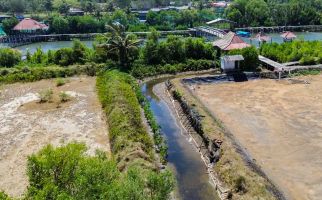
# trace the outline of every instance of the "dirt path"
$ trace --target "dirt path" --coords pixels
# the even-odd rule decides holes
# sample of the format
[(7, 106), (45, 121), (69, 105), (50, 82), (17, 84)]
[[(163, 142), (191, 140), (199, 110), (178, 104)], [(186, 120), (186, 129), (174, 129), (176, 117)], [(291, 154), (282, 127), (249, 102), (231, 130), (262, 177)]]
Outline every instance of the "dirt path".
[[(36, 152), (45, 145), (50, 143), (56, 146), (73, 141), (84, 142), (89, 147), (88, 154), (94, 154), (97, 148), (107, 151), (110, 151), (106, 125), (101, 108), (101, 106), (96, 95), (95, 86), (95, 78), (89, 77), (81, 77), (79, 78), (70, 78), (68, 83), (61, 87), (57, 88), (54, 80), (45, 80), (33, 83), (6, 85), (0, 91), (0, 189), (15, 197), (20, 196), (25, 190), (28, 183), (25, 173), (26, 169), (26, 159), (28, 155)], [(65, 91), (73, 97), (70, 102), (62, 104), (57, 109), (57, 104), (51, 103), (39, 104), (38, 91), (52, 87), (57, 97), (60, 91)]]
[(195, 87), (194, 92), (198, 97), (211, 111), (215, 113), (229, 130), (244, 147), (269, 176), (283, 191), (289, 199), (321, 199), (322, 193), (322, 123), (322, 75), (302, 78), (311, 83), (309, 84), (293, 84), (285, 80), (281, 81), (269, 80), (258, 80), (241, 83), (213, 84), (209, 85), (200, 85)]

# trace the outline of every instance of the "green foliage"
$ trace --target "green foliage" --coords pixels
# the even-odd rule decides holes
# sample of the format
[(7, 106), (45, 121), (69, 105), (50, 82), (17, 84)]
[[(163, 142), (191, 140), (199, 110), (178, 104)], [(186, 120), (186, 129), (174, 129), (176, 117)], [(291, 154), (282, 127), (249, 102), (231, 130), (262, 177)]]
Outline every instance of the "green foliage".
[(157, 148), (157, 152), (159, 153), (161, 158), (161, 162), (165, 164), (167, 162), (166, 157), (167, 159), (167, 152), (168, 148), (166, 142), (162, 136), (160, 127), (157, 122), (151, 109), (149, 101), (146, 98), (142, 93), (141, 89), (138, 84), (134, 81), (132, 81), (132, 85), (136, 93), (137, 98), (140, 104), (144, 111), (144, 113), (150, 127), (151, 127), (153, 134), (154, 144), (155, 144)]
[(131, 84), (134, 80), (130, 75), (114, 70), (108, 71), (98, 76), (97, 83), (98, 95), (107, 117), (107, 121), (109, 125), (109, 134), (113, 153), (114, 153), (121, 168), (125, 168), (129, 165), (137, 163), (142, 163), (139, 165), (150, 166), (153, 159), (153, 143), (142, 123), (140, 105), (135, 92)]
[(127, 172), (122, 174), (118, 171), (116, 163), (100, 153), (92, 157), (85, 155), (86, 149), (85, 144), (73, 143), (68, 144), (68, 145), (56, 148), (50, 145), (45, 147), (37, 153), (28, 158), (27, 169), (30, 185), (27, 192), (27, 199), (119, 199), (145, 199), (149, 200), (156, 199), (168, 199), (174, 185), (173, 177), (171, 173), (167, 171), (160, 173), (161, 172), (143, 171), (142, 169), (131, 167)]
[(71, 100), (71, 96), (69, 95), (65, 92), (60, 92), (59, 96), (60, 102), (62, 102), (63, 103)]
[(51, 102), (53, 98), (53, 90), (51, 89), (45, 89), (47, 90), (43, 90), (39, 92), (39, 96), (40, 100), (39, 103), (42, 103)]
[(190, 9), (192, 10), (176, 11), (172, 10), (166, 11), (154, 12), (150, 11), (147, 15), (147, 19), (146, 23), (150, 26), (152, 26), (158, 30), (176, 30), (185, 29), (193, 27), (198, 26), (217, 17), (216, 13), (209, 9), (209, 10), (204, 9), (204, 10), (199, 11), (201, 10)]
[(244, 57), (244, 61), (241, 62), (241, 68), (242, 70), (255, 71), (257, 68), (259, 64), (258, 56), (258, 52), (256, 48), (254, 47), (250, 47), (246, 48), (229, 51), (228, 55), (241, 55)]
[(176, 64), (154, 65), (147, 65), (143, 63), (135, 63), (131, 71), (131, 74), (135, 77), (141, 79), (147, 77), (154, 76), (162, 74), (175, 74), (179, 72), (192, 71), (209, 70), (207, 69), (215, 68), (216, 66), (215, 62), (210, 60), (192, 60), (190, 59), (185, 62)]
[(60, 33), (64, 33), (68, 32), (69, 28), (69, 23), (67, 19), (61, 16), (58, 16), (53, 18), (52, 23), (50, 27), (51, 28), (51, 32), (59, 34)]
[(322, 57), (322, 42), (320, 41), (294, 41), (292, 42), (288, 42), (280, 44), (275, 43), (269, 44), (265, 44), (261, 46), (260, 51), (261, 55), (262, 55), (276, 61), (284, 63), (285, 62), (300, 61), (301, 64), (309, 65), (314, 64), (321, 64), (322, 62), (320, 58)]
[(0, 200), (11, 200), (11, 199), (5, 192), (1, 191), (0, 192)]
[(64, 79), (60, 78), (59, 78), (57, 79), (56, 80), (56, 86), (59, 87), (65, 85), (65, 83), (66, 83)]
[(21, 61), (21, 53), (16, 50), (8, 48), (0, 48), (0, 66), (3, 67), (12, 67), (17, 64)]
[(138, 50), (138, 45), (139, 45), (141, 41), (137, 39), (136, 35), (130, 34), (126, 34), (125, 32), (125, 28), (123, 25), (119, 24), (113, 24), (108, 26), (108, 28), (109, 32), (101, 37), (105, 37), (106, 38), (101, 40), (106, 42), (102, 44), (101, 43), (100, 48), (104, 49), (108, 52), (112, 53), (113, 55), (117, 55), (119, 62), (120, 65), (123, 70), (129, 70), (131, 66), (129, 65), (137, 58), (139, 49)]
[(159, 42), (158, 37), (159, 39), (159, 33), (153, 30), (149, 36), (147, 41), (145, 45), (142, 49), (142, 58), (146, 64), (152, 65), (163, 64), (170, 63), (168, 64), (184, 62), (187, 58), (190, 59), (207, 59), (211, 60), (214, 59), (214, 50), (211, 44), (207, 44), (203, 39), (189, 38), (185, 39), (177, 36), (168, 36), (166, 41)]
[(57, 50), (54, 55), (54, 63), (58, 65), (65, 66), (66, 66), (70, 65), (74, 63), (73, 56), (73, 50), (70, 48), (64, 48)]
[(45, 62), (47, 58), (46, 59), (46, 54), (43, 52), (41, 48), (37, 48), (36, 52), (30, 56), (29, 60), (27, 55), (27, 60), (32, 63), (37, 64), (43, 63)]
[(307, 70), (302, 70), (296, 71), (296, 72), (289, 75), (290, 77), (303, 76), (313, 75), (317, 75), (321, 74), (321, 70), (317, 69), (311, 69)]
[(321, 1), (310, 0), (304, 1), (299, 0), (285, 1), (273, 0), (269, 1), (259, 0), (235, 0), (225, 11), (226, 17), (231, 20), (237, 22), (239, 27), (248, 26), (267, 26), (280, 25), (278, 26), (293, 25), (297, 26), (300, 25), (309, 25), (314, 24), (316, 25), (321, 24), (320, 18), (321, 8)]
[(81, 64), (84, 64), (86, 60), (86, 53), (87, 49), (85, 45), (83, 43), (78, 40), (74, 40), (73, 43), (72, 51), (73, 49), (72, 57), (74, 62), (77, 62)]
[(28, 82), (37, 81), (43, 79), (48, 79), (62, 77), (68, 77), (76, 75), (80, 75), (83, 74), (92, 76), (98, 72), (107, 67), (106, 64), (88, 64), (79, 66), (77, 65), (65, 67), (50, 66), (42, 67), (38, 66), (34, 67), (29, 67), (25, 68), (25, 67), (6, 68), (0, 69), (0, 83), (7, 83), (24, 82)]
[(12, 18), (6, 19), (3, 20), (2, 23), (3, 30), (8, 34), (9, 34), (13, 31), (12, 30), (14, 27), (15, 26), (19, 23), (18, 19), (17, 19), (13, 17)]

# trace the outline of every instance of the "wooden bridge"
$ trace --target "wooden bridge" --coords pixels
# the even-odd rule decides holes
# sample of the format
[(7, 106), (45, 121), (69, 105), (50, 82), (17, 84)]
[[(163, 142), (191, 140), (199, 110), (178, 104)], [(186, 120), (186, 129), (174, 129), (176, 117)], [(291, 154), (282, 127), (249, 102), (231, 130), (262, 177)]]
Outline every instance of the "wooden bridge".
[(286, 66), (280, 63), (274, 61), (270, 59), (260, 55), (258, 57), (259, 61), (263, 63), (263, 64), (267, 66), (268, 69), (276, 71), (283, 71), (286, 67)]
[(287, 72), (289, 73), (295, 71), (302, 70), (317, 69), (322, 70), (322, 64), (312, 65), (306, 65), (308, 66), (302, 65), (296, 65), (300, 63), (298, 62), (294, 62), (284, 63), (282, 64), (260, 55), (258, 57), (260, 62), (261, 62), (269, 69), (276, 72)]
[(211, 27), (207, 26), (198, 26), (200, 27), (196, 27), (190, 30), (193, 31), (194, 31), (196, 36), (215, 36), (221, 38), (227, 33), (224, 30)]
[[(94, 39), (97, 35), (104, 34), (102, 33), (88, 33), (86, 34), (54, 34), (44, 35), (46, 34), (40, 35), (29, 35), (27, 34), (13, 35), (0, 38), (0, 43), (2, 43), (9, 47), (15, 47), (24, 45), (36, 42), (57, 41), (69, 41), (73, 39), (88, 40)], [(159, 32), (161, 36), (172, 35), (181, 35), (188, 36), (193, 35), (196, 33), (194, 31), (190, 30), (176, 30), (174, 31), (159, 31)], [(127, 34), (131, 34), (130, 33), (138, 35), (139, 37), (143, 37), (147, 36), (147, 35), (152, 32), (127, 32)]]

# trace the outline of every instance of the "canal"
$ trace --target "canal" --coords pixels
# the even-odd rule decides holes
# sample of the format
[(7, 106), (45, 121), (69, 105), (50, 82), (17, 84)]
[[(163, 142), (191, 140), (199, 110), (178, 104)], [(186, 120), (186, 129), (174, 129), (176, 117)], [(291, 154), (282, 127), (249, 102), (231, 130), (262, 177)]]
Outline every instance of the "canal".
[(168, 163), (170, 168), (175, 174), (178, 186), (178, 195), (181, 199), (188, 200), (220, 200), (214, 188), (210, 183), (206, 167), (195, 147), (191, 144), (186, 136), (182, 134), (182, 128), (172, 113), (166, 102), (161, 98), (155, 94), (153, 89), (159, 85), (157, 84), (164, 84), (165, 78), (148, 82), (142, 86), (142, 91), (149, 101), (151, 105), (151, 108), (155, 116), (157, 121), (161, 127), (161, 131), (167, 140), (168, 148)]

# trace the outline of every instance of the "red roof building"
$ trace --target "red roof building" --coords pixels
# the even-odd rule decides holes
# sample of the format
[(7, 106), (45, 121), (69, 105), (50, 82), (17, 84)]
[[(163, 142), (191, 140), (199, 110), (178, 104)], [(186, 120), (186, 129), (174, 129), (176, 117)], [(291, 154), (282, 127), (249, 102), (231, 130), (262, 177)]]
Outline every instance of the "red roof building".
[(281, 37), (285, 40), (292, 40), (296, 38), (297, 36), (293, 33), (289, 31), (286, 31), (288, 32), (284, 32), (282, 35), (281, 33)]
[(27, 31), (27, 32), (31, 31), (44, 30), (48, 30), (49, 27), (48, 26), (44, 24), (29, 18), (25, 18), (16, 25), (13, 29), (13, 30), (18, 31)]
[(248, 44), (238, 37), (235, 33), (231, 32), (229, 32), (221, 39), (214, 41), (213, 44), (214, 47), (217, 47), (222, 50), (227, 51), (235, 49), (240, 49), (252, 46)]

